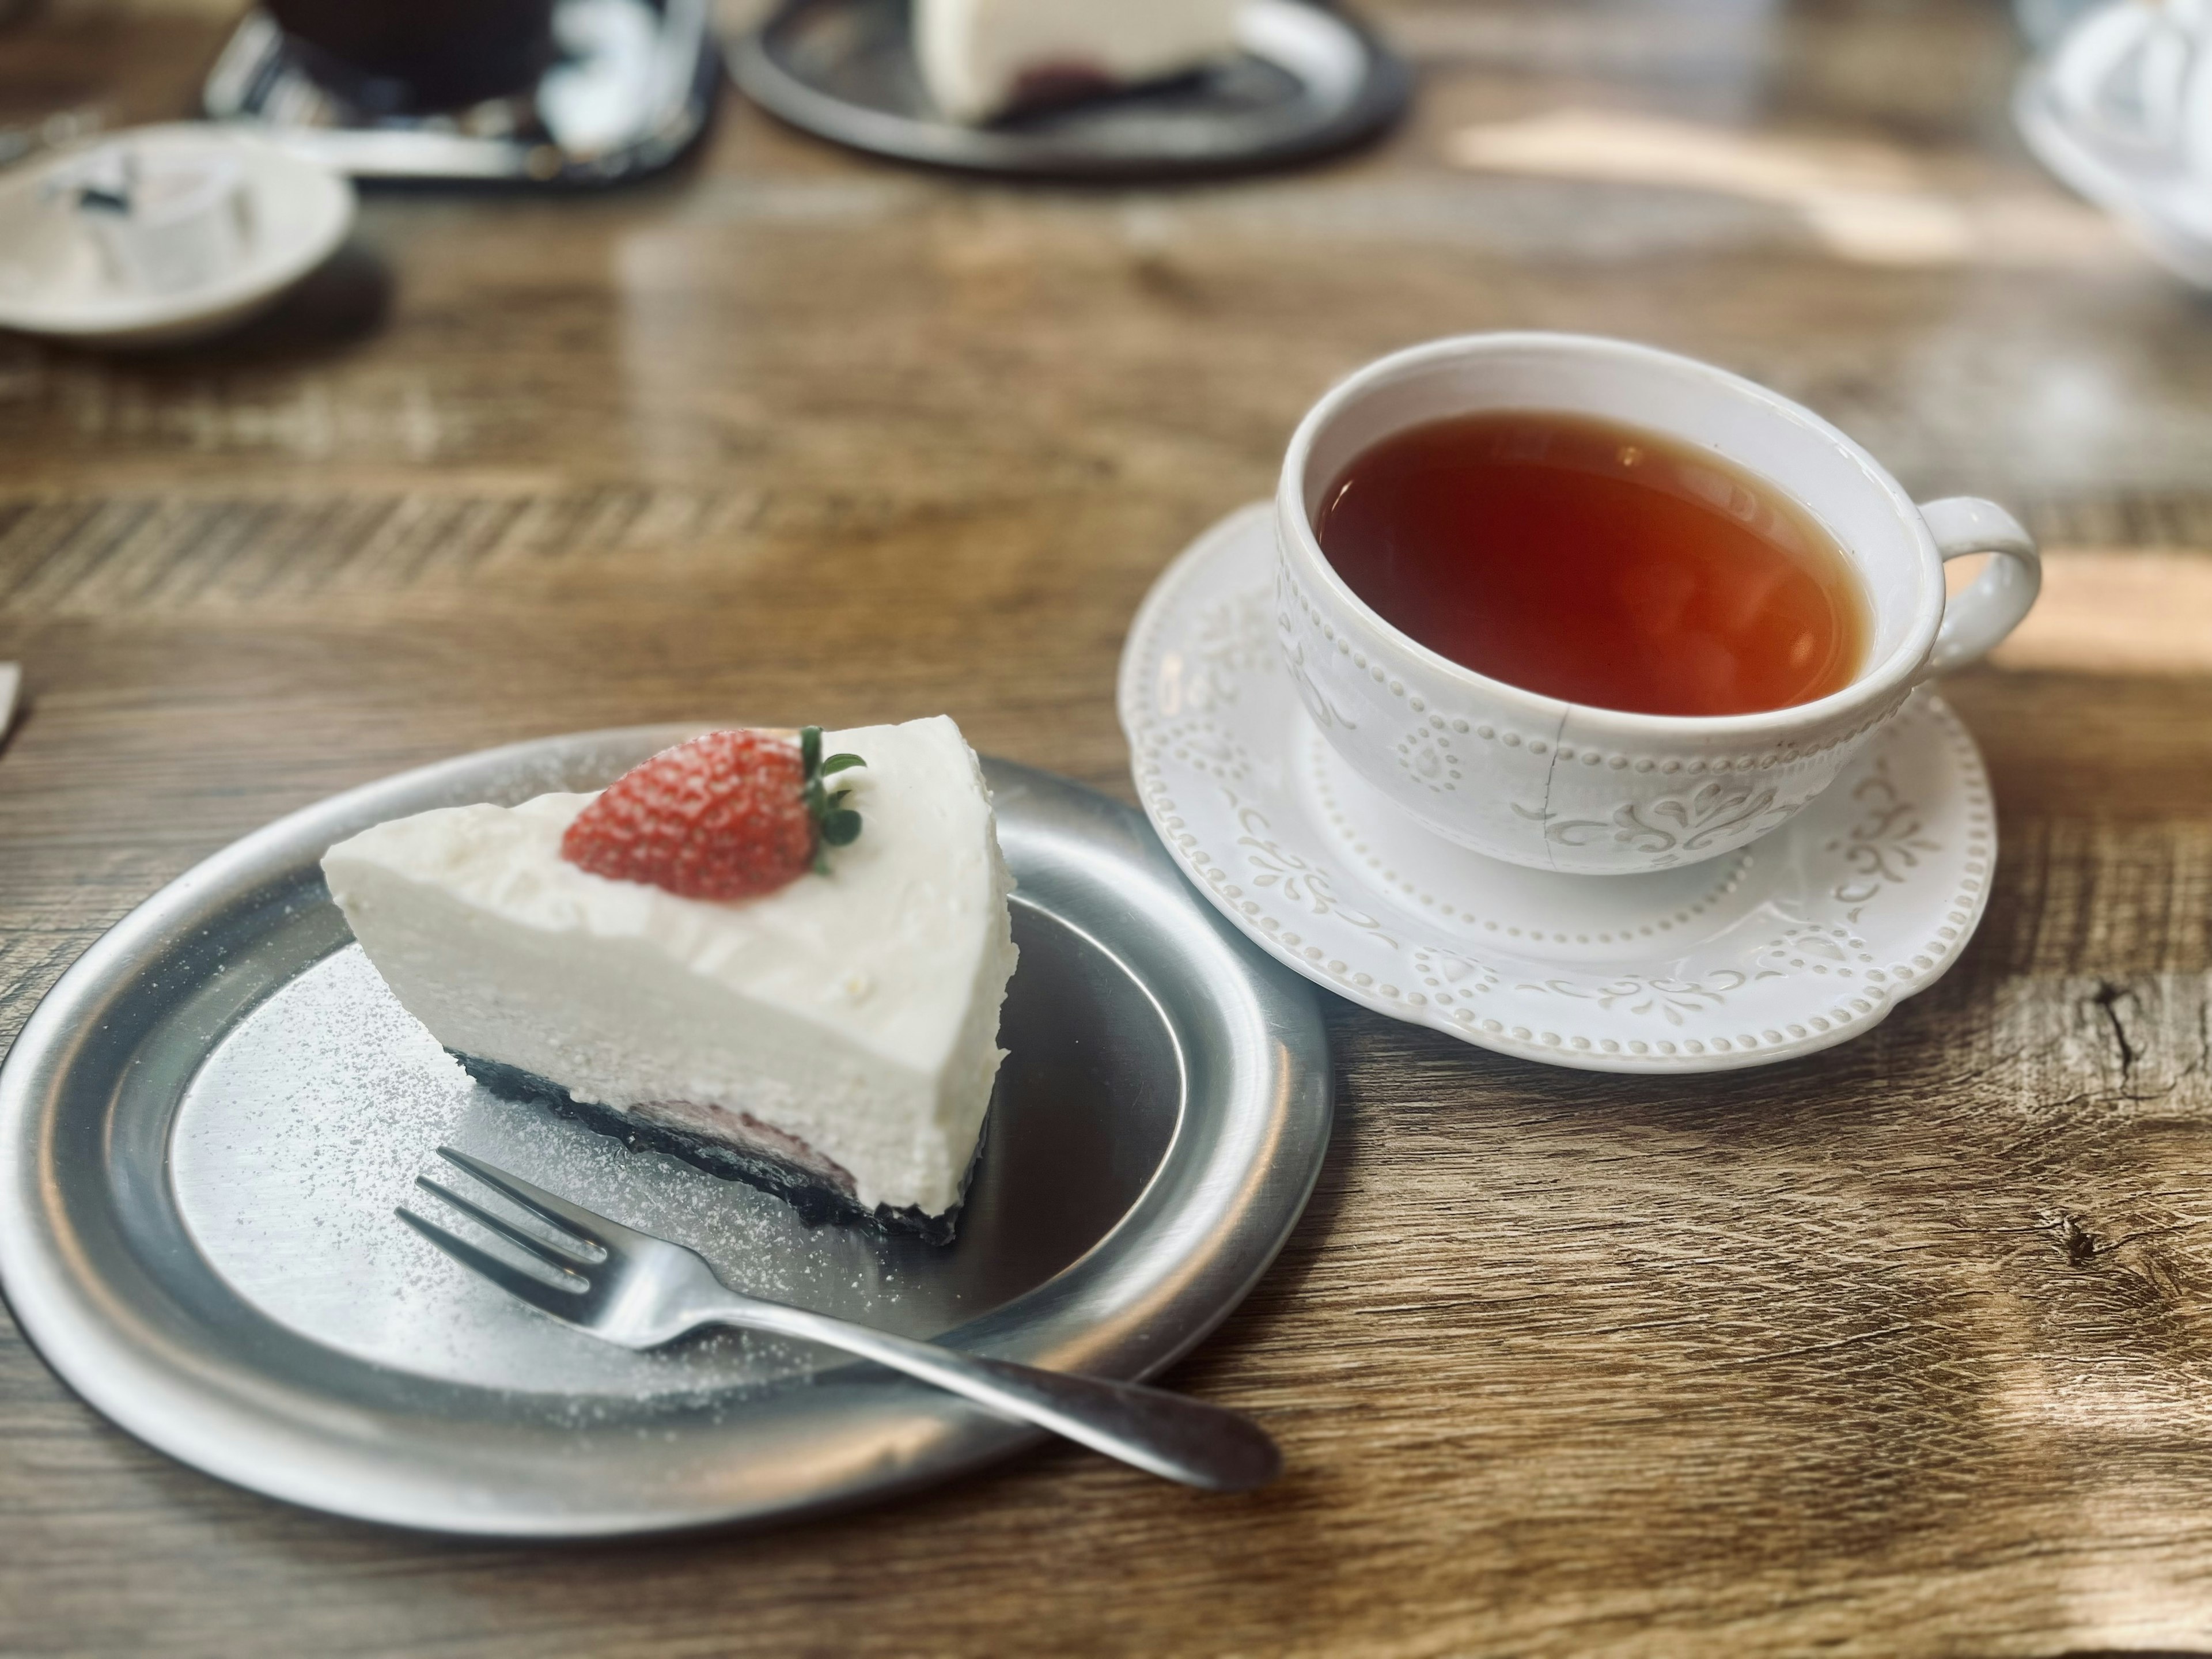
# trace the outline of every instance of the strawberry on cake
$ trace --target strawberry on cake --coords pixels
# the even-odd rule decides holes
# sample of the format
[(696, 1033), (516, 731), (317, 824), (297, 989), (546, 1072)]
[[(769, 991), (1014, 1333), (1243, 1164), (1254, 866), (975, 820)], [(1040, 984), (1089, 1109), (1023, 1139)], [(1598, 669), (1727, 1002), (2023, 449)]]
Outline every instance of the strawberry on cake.
[(653, 757), (598, 794), (545, 794), (512, 808), (477, 805), (435, 810), (379, 825), (331, 848), (323, 863), (328, 884), (365, 951), (404, 1006), (478, 1079), (500, 1092), (541, 1100), (604, 1131), (784, 1194), (811, 1220), (840, 1218), (951, 1239), (1000, 1063), (998, 1016), (1014, 962), (1006, 869), (979, 764), (951, 720), (939, 718), (834, 733), (714, 731)]

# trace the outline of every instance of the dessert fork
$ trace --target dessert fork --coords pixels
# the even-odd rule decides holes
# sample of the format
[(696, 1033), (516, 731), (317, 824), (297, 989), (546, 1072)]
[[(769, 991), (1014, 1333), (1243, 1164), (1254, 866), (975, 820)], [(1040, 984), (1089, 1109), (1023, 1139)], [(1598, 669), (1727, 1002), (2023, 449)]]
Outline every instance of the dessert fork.
[(424, 1176), (416, 1183), (556, 1272), (554, 1282), (525, 1271), (402, 1206), (395, 1213), (444, 1253), (532, 1306), (601, 1339), (632, 1349), (654, 1348), (705, 1324), (758, 1329), (817, 1342), (872, 1360), (1166, 1478), (1210, 1490), (1237, 1492), (1265, 1485), (1281, 1470), (1280, 1453), (1263, 1429), (1240, 1413), (1144, 1385), (1036, 1368), (960, 1352), (732, 1291), (692, 1249), (621, 1224), (453, 1148), (440, 1146), (438, 1155), (537, 1217), (560, 1235), (557, 1243), (526, 1230)]

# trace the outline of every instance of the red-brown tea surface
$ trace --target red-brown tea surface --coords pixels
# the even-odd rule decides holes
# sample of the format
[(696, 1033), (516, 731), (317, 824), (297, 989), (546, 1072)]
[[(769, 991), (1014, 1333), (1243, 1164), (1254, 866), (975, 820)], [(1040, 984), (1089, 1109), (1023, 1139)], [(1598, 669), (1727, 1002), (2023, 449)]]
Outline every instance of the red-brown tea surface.
[(1360, 453), (1327, 490), (1315, 526), (1323, 552), (1354, 592), (1384, 618), (1427, 647), (1479, 672), (1540, 693), (1591, 706), (1662, 714), (1717, 715), (1767, 710), (1811, 701), (1841, 689), (1859, 672), (1867, 634), (1864, 602), (1841, 550), (1809, 514), (1752, 475), (1662, 435), (1584, 416), (1534, 410), (1463, 415), (1403, 429)]

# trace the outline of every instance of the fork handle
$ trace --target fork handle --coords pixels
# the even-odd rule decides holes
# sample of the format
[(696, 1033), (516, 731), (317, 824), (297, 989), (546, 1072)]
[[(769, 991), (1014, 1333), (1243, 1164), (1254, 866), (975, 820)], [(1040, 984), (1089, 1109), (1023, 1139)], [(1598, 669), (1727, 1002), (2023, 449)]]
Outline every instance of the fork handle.
[(924, 1381), (1000, 1413), (1035, 1424), (1115, 1458), (1170, 1480), (1215, 1492), (1242, 1492), (1267, 1484), (1281, 1471), (1281, 1453), (1262, 1427), (1245, 1415), (1166, 1390), (973, 1355), (793, 1308), (749, 1300), (712, 1311), (715, 1322), (773, 1331), (833, 1346)]

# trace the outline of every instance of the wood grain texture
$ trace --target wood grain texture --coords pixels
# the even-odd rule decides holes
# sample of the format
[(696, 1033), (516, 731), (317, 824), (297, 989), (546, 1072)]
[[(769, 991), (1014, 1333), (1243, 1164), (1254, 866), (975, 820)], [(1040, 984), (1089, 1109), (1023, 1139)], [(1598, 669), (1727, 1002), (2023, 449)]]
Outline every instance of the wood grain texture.
[[(352, 247), (276, 313), (228, 343), (128, 361), (0, 339), (0, 658), (25, 664), (26, 715), (0, 751), (0, 1041), (97, 933), (191, 862), (284, 811), (408, 764), (546, 732), (687, 717), (840, 724), (951, 712), (980, 746), (1128, 794), (1110, 691), (1122, 631), (1152, 577), (1193, 533), (1267, 487), (1289, 426), (1329, 379), (1389, 347), (1462, 328), (1556, 325), (1649, 337), (1759, 376), (1844, 423), (1923, 495), (1983, 492), (2013, 504), (2052, 544), (2212, 568), (2212, 330), (2207, 311), (2040, 178), (2009, 137), (2002, 107), (2017, 52), (1993, 3), (1426, 0), (1376, 7), (1421, 65), (1420, 111), (1382, 148), (1314, 173), (1189, 190), (1085, 192), (981, 186), (886, 169), (817, 148), (732, 101), (705, 155), (675, 178), (603, 200), (376, 194)], [(1284, 1441), (1290, 1478), (1249, 1498), (1205, 1498), (1060, 1449), (901, 1504), (780, 1533), (567, 1551), (461, 1546), (352, 1527), (239, 1494), (149, 1454), (80, 1407), (10, 1330), (0, 1337), (0, 1650), (10, 1654), (702, 1656), (745, 1653), (2008, 1655), (2212, 1649), (2212, 674), (2124, 647), (2147, 583), (2090, 585), (2106, 658), (2058, 652), (1948, 688), (1990, 758), (2004, 842), (1989, 918), (1960, 967), (1863, 1039), (1807, 1063), (1703, 1079), (1626, 1079), (1540, 1069), (1333, 1005), (1341, 1119), (1320, 1193), (1277, 1268), (1175, 1382), (1261, 1414)], [(1455, 136), (1566, 108), (1706, 126), (1748, 145), (1874, 147), (1911, 191), (1995, 233), (1961, 254), (1882, 266), (1845, 257), (1787, 204), (1732, 192), (1460, 166)], [(0, 41), (0, 120), (82, 100), (130, 119), (178, 111), (216, 37), (207, 14), (75, 3)]]

